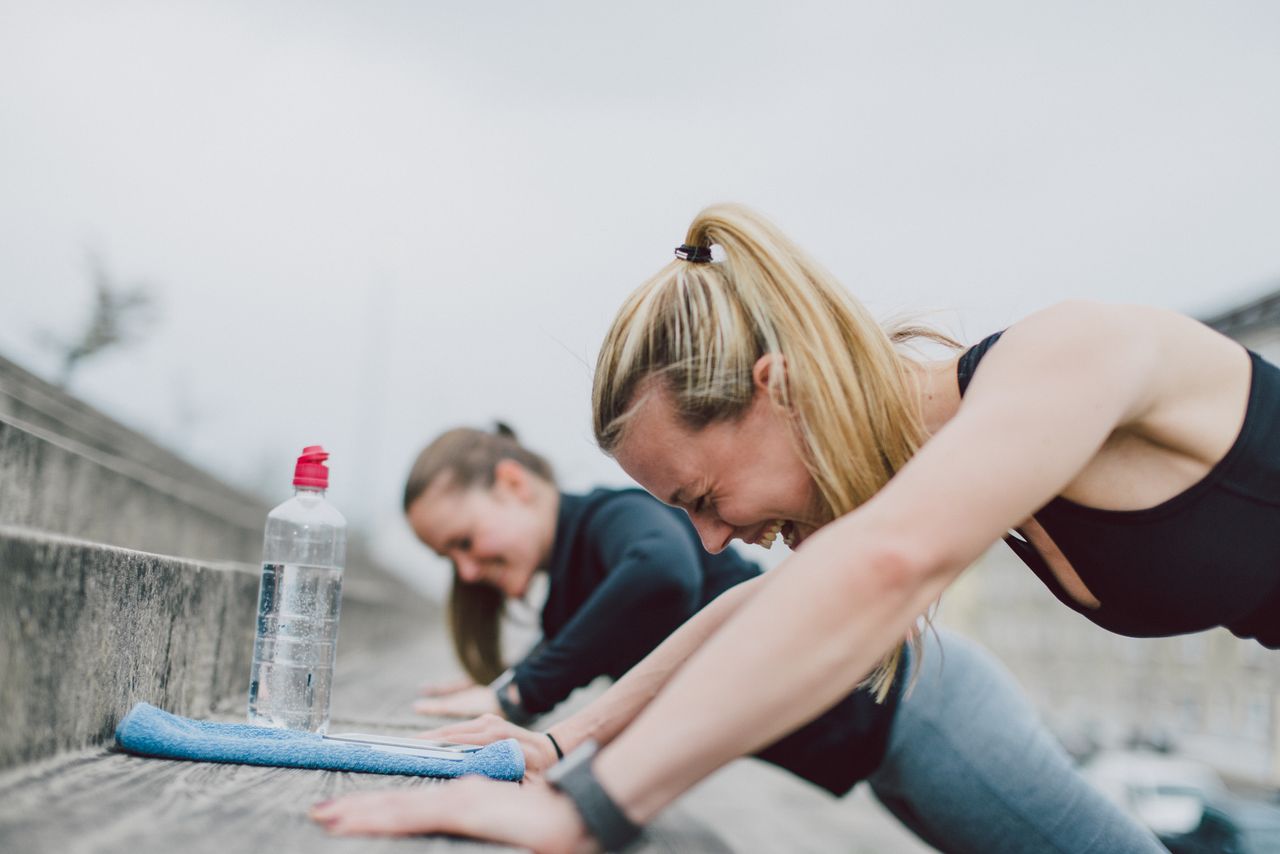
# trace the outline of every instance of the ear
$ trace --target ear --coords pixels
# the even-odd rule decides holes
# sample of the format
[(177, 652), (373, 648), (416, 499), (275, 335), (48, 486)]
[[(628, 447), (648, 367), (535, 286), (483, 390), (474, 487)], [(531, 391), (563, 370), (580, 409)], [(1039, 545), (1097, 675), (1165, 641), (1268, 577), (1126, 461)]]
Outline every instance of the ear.
[(495, 467), (495, 476), (494, 489), (504, 494), (510, 495), (526, 502), (532, 494), (531, 476), (526, 468), (514, 460), (507, 458), (499, 461)]
[(772, 381), (784, 385), (786, 381), (786, 369), (784, 356), (777, 353), (766, 353), (757, 360), (752, 369), (753, 384), (757, 392), (763, 392), (772, 398), (771, 389)]

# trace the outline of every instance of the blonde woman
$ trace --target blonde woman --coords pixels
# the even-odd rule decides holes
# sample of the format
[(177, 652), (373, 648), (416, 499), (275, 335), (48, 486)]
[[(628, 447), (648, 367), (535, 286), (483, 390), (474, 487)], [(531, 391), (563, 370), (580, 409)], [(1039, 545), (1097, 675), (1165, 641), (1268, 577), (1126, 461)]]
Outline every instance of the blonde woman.
[[(407, 519), (420, 541), (454, 564), (449, 626), (459, 658), (475, 682), (417, 704), (427, 714), (498, 713), (517, 723), (548, 711), (572, 691), (602, 675), (617, 679), (699, 610), (731, 590), (761, 577), (761, 569), (731, 549), (707, 554), (688, 516), (635, 489), (596, 489), (581, 495), (558, 490), (549, 463), (502, 425), (494, 432), (459, 427), (441, 434), (419, 454), (408, 477), (403, 500)], [(754, 752), (757, 756), (841, 797), (865, 778), (880, 801), (921, 839), (954, 850), (988, 852), (1002, 838), (1020, 836), (1075, 850), (1079, 838), (1105, 838), (1115, 850), (1155, 851), (1154, 841), (1087, 785), (1073, 769), (1005, 670), (980, 646), (941, 631), (924, 635), (922, 666), (913, 668), (913, 690), (904, 697), (900, 678), (880, 701), (866, 688), (851, 691), (809, 723)], [(541, 612), (542, 642), (508, 669), (499, 655), (499, 618), (506, 601), (523, 597), (535, 573), (546, 573), (549, 591)], [(499, 732), (521, 738), (529, 768), (537, 772), (555, 763), (556, 737), (487, 721), (444, 728), (432, 735), (457, 740), (490, 740)], [(907, 655), (899, 666), (904, 675), (911, 662)]]
[[(772, 225), (744, 207), (720, 206), (703, 211), (690, 227), (680, 255), (626, 301), (601, 350), (592, 398), (597, 439), (643, 487), (689, 512), (708, 550), (779, 526), (798, 546), (797, 555), (738, 599), (703, 611), (672, 637), (700, 633), (698, 650), (685, 661), (665, 659), (660, 648), (632, 672), (648, 671), (653, 698), (626, 727), (587, 732), (551, 792), (524, 800), (499, 832), (544, 850), (572, 850), (594, 836), (617, 846), (679, 794), (725, 762), (797, 726), (866, 676), (883, 692), (893, 681), (898, 640), (985, 548), (1005, 537), (1063, 602), (1105, 628), (1139, 636), (1184, 633), (1221, 625), (1274, 649), (1280, 641), (1280, 490), (1280, 370), (1185, 316), (1143, 307), (1066, 303), (1032, 315), (960, 356), (934, 361), (908, 359), (853, 298)], [(452, 821), (470, 823), (487, 791), (472, 786), (447, 794)], [(442, 819), (433, 801), (419, 826)]]

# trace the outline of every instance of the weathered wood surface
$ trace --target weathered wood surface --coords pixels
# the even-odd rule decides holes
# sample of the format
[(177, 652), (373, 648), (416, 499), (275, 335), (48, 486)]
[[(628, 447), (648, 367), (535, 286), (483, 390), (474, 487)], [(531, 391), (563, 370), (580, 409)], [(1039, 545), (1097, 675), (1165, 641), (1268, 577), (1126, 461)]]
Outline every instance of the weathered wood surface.
[[(87, 749), (24, 765), (0, 777), (0, 852), (184, 852), (216, 854), (256, 851), (287, 852), (504, 850), (508, 848), (449, 838), (384, 839), (342, 839), (329, 837), (305, 815), (310, 804), (348, 792), (397, 787), (433, 787), (447, 783), (423, 778), (189, 762), (136, 757), (108, 747)], [(426, 628), (421, 639), (407, 638), (401, 645), (356, 649), (341, 659), (335, 708), (334, 729), (371, 728), (395, 732), (416, 731), (432, 722), (414, 716), (409, 709), (416, 685), (431, 672), (441, 672), (448, 659), (442, 644), (430, 642)], [(651, 851), (729, 851), (716, 834), (693, 817), (677, 809), (654, 829)], [(228, 719), (238, 716), (241, 697), (226, 703)]]
[[(388, 788), (441, 786), (448, 782), (407, 777), (172, 761), (136, 757), (106, 749), (90, 749), (31, 764), (0, 777), (0, 851), (81, 854), (188, 852), (192, 854), (232, 854), (236, 852), (366, 852), (505, 851), (509, 848), (444, 837), (402, 839), (332, 838), (306, 817), (308, 807), (316, 801), (349, 792)], [(642, 854), (662, 852), (786, 852), (923, 852), (929, 850), (897, 830), (864, 798), (836, 802), (757, 763), (746, 761), (729, 766), (663, 815), (650, 829)]]
[[(441, 785), (437, 780), (173, 761), (135, 757), (102, 749), (73, 754), (33, 765), (7, 776), (0, 787), (0, 850), (16, 852), (184, 852), (216, 854), (243, 852), (442, 850), (460, 847), (452, 840), (345, 840), (330, 838), (305, 815), (311, 803), (346, 792), (379, 787)], [(486, 850), (504, 850), (493, 846), (465, 846)]]
[[(84, 854), (186, 852), (194, 854), (373, 852), (500, 851), (508, 848), (443, 837), (401, 839), (331, 838), (305, 815), (311, 803), (346, 792), (403, 786), (432, 787), (449, 783), (420, 778), (187, 762), (134, 757), (106, 747), (92, 747), (24, 765), (0, 775), (0, 852)], [(731, 764), (670, 809), (651, 827), (645, 852), (786, 852), (928, 852), (863, 795), (837, 801), (786, 774), (751, 760)], [(423, 613), (420, 625), (403, 613), (388, 613), (382, 623), (366, 614), (343, 627), (334, 700), (334, 730), (355, 729), (410, 734), (433, 723), (410, 712), (418, 684), (457, 672), (435, 614)], [(244, 714), (244, 697), (238, 693), (218, 704), (218, 716), (236, 720)]]

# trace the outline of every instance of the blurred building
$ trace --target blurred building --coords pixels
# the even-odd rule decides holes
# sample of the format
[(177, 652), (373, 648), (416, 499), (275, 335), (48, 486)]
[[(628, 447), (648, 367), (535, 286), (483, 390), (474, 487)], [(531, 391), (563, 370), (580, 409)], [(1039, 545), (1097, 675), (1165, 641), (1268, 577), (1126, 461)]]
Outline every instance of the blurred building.
[[(1007, 663), (1050, 723), (1071, 746), (1092, 744), (1109, 748), (1133, 740), (1166, 745), (1211, 764), (1228, 777), (1280, 787), (1280, 652), (1266, 650), (1256, 642), (1239, 640), (1225, 630), (1165, 639), (1132, 639), (1110, 634), (1060, 604), (1041, 583), (1004, 545), (997, 546), (945, 596), (936, 619), (981, 640)], [(1280, 364), (1280, 294), (1279, 290), (1204, 320), (1207, 324)]]

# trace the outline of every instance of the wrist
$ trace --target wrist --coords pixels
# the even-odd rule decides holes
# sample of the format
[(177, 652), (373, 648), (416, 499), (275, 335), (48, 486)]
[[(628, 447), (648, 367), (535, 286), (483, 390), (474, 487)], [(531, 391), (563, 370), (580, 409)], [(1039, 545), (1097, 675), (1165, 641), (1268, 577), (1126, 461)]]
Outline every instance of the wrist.
[(596, 779), (592, 767), (598, 747), (595, 742), (588, 740), (548, 773), (547, 780), (553, 788), (568, 798), (586, 831), (600, 843), (605, 850), (615, 852), (626, 850), (642, 836), (643, 828), (633, 822)]
[(508, 669), (488, 686), (495, 697), (499, 707), (506, 718), (517, 725), (525, 725), (535, 717), (524, 708), (515, 678), (515, 669)]
[(570, 716), (555, 723), (551, 729), (566, 755), (572, 752), (588, 740), (594, 741), (603, 747), (609, 743), (611, 739), (604, 724), (605, 718), (589, 705)]
[(669, 804), (698, 781), (699, 777), (690, 775), (687, 768), (663, 768), (664, 760), (670, 761), (670, 753), (645, 750), (641, 759), (629, 754), (630, 744), (623, 745), (615, 743), (592, 763), (593, 773), (619, 806), (625, 804), (625, 813), (636, 823), (648, 823)]

